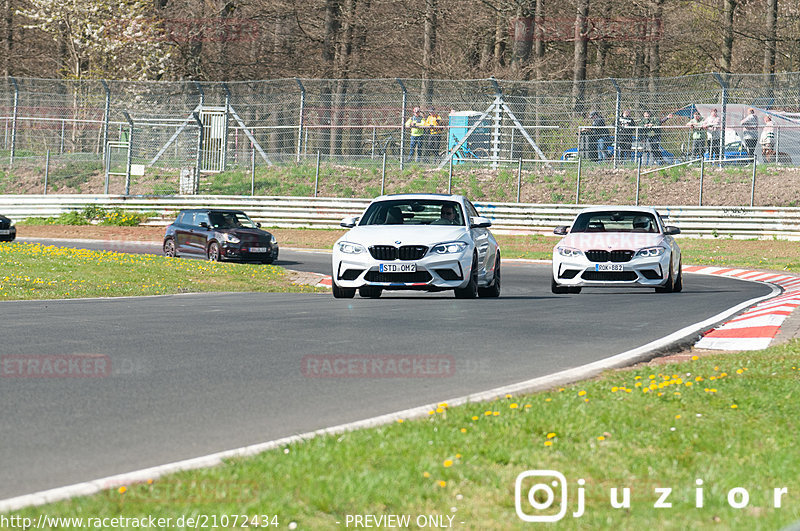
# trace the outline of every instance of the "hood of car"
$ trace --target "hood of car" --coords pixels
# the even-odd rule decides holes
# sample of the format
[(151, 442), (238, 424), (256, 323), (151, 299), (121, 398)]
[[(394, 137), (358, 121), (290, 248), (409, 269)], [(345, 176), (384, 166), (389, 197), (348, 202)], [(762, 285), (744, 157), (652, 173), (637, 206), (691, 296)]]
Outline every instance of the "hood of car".
[(595, 250), (636, 250), (661, 244), (664, 238), (663, 234), (653, 233), (598, 232), (583, 232), (579, 233), (568, 234), (556, 245), (574, 248), (582, 251)]
[(227, 233), (239, 237), (247, 236), (268, 237), (270, 236), (270, 233), (264, 230), (260, 229), (239, 227), (240, 228), (221, 228), (213, 229), (217, 232), (222, 233)]
[(421, 245), (430, 246), (440, 243), (461, 240), (467, 241), (463, 237), (467, 231), (465, 227), (461, 226), (433, 225), (369, 225), (352, 228), (338, 241), (346, 241), (363, 245), (368, 247), (372, 245), (392, 245), (396, 246), (409, 245)]

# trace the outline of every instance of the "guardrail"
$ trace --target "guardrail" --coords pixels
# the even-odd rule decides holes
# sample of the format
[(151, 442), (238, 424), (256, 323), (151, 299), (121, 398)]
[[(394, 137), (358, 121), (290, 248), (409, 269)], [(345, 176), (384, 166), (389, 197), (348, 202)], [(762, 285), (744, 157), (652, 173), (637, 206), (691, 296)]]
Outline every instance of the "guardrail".
[[(155, 213), (146, 224), (151, 225), (166, 225), (173, 220), (177, 211), (183, 208), (214, 207), (244, 210), (255, 220), (269, 227), (340, 228), (339, 223), (343, 217), (360, 214), (369, 203), (369, 199), (318, 198), (298, 197), (184, 196), (157, 197), (111, 195), (0, 195), (0, 212), (17, 222), (30, 217), (49, 217), (91, 206), (118, 208), (128, 211)], [(698, 237), (770, 238), (800, 240), (800, 207), (738, 207), (664, 206), (657, 208), (668, 223), (680, 227), (684, 235)], [(584, 205), (498, 203), (474, 202), (480, 214), (491, 219), (495, 230), (547, 234), (552, 234), (553, 227), (569, 224)]]

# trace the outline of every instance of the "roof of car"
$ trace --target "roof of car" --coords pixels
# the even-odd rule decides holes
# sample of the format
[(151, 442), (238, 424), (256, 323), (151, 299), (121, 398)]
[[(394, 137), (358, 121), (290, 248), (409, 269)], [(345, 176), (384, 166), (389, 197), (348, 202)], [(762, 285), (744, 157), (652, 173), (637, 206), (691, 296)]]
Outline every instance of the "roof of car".
[(211, 208), (192, 208), (190, 209), (181, 209), (180, 213), (181, 212), (213, 212), (234, 213), (245, 213), (241, 210), (235, 209)]
[(435, 199), (433, 200), (449, 199), (455, 201), (460, 201), (466, 199), (463, 195), (430, 193), (405, 193), (401, 194), (390, 194), (379, 196), (372, 201), (392, 199)]
[(600, 212), (615, 211), (638, 212), (654, 214), (658, 214), (657, 210), (653, 207), (641, 206), (610, 205), (609, 205), (605, 206), (595, 206), (586, 208), (580, 211), (579, 214), (587, 212)]

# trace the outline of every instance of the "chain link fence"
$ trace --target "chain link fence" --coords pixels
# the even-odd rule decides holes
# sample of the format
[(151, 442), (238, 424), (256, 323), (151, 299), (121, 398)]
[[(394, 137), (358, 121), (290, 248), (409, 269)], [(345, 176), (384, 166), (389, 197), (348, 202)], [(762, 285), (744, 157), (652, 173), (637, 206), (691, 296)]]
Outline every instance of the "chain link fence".
[[(717, 168), (767, 164), (784, 167), (800, 166), (800, 73), (768, 75), (705, 74), (659, 79), (601, 79), (575, 84), (569, 81), (527, 82), (494, 80), (346, 79), (290, 79), (222, 83), (169, 82), (84, 81), (7, 78), (0, 86), (0, 193), (37, 193), (61, 191), (158, 195), (193, 193), (364, 197), (397, 191), (458, 191), (483, 200), (545, 202), (609, 202), (639, 200), (641, 181), (685, 178), (674, 172), (643, 173), (639, 166), (669, 166), (696, 161)], [(748, 149), (740, 123), (752, 107), (759, 121), (758, 134), (763, 134), (768, 116), (773, 122), (772, 152)], [(425, 119), (430, 108), (442, 119), (438, 128), (425, 128), (421, 143), (407, 122), (419, 106)], [(636, 197), (627, 189), (603, 189), (602, 178), (621, 170), (628, 181), (636, 175)], [(717, 108), (721, 126), (697, 133), (686, 125), (697, 110), (706, 119)], [(742, 168), (730, 178), (755, 186), (755, 175)], [(702, 195), (702, 188), (687, 190), (676, 204), (694, 202)], [(754, 201), (780, 202), (772, 197), (754, 195)], [(694, 141), (699, 135), (702, 146), (698, 153)], [(646, 111), (654, 127), (645, 126)], [(713, 191), (704, 200), (716, 201)], [(749, 202), (745, 193), (737, 203)]]

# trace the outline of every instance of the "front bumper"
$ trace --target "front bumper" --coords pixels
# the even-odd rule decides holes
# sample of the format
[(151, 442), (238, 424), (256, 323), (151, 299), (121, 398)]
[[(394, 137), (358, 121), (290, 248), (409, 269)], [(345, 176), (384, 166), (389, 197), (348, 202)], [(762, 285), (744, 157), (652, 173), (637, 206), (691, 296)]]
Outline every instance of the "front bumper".
[[(278, 244), (241, 244), (223, 243), (220, 248), (220, 254), (222, 259), (234, 261), (275, 261), (279, 253), (279, 248)], [(257, 246), (267, 249), (265, 252), (252, 252), (251, 249)]]
[[(559, 285), (578, 287), (659, 287), (664, 285), (669, 278), (671, 256), (668, 252), (659, 257), (635, 257), (627, 262), (591, 262), (585, 257), (562, 257), (556, 254), (553, 259), (553, 276)], [(603, 266), (613, 265), (622, 266), (622, 271), (597, 271)]]
[(0, 229), (0, 241), (11, 241), (15, 240), (16, 236), (16, 229), (13, 225), (12, 227), (4, 229)]
[[(412, 290), (433, 291), (463, 288), (469, 281), (469, 275), (472, 265), (472, 251), (468, 249), (461, 253), (444, 255), (428, 254), (418, 260), (405, 261), (397, 260), (390, 261), (374, 259), (368, 252), (355, 255), (334, 251), (332, 259), (332, 271), (334, 280), (340, 288), (359, 288), (365, 286), (379, 287), (385, 290)], [(416, 272), (380, 273), (381, 263), (398, 265), (409, 264), (416, 264)]]

